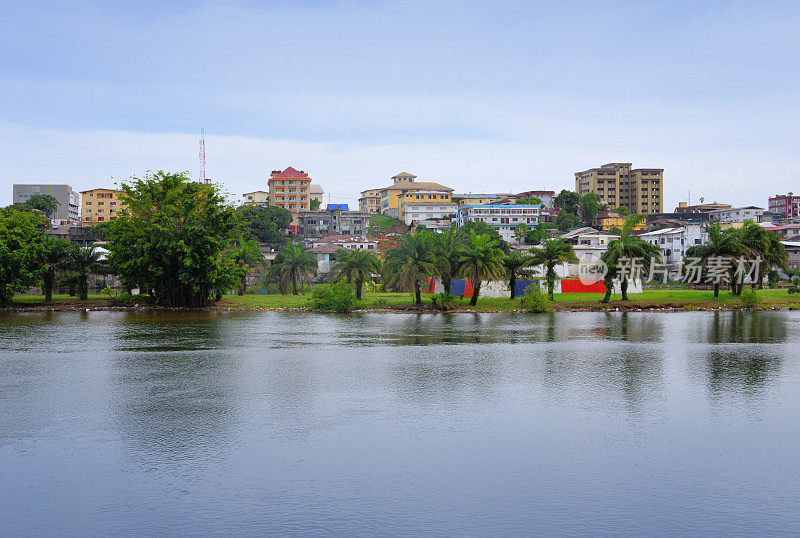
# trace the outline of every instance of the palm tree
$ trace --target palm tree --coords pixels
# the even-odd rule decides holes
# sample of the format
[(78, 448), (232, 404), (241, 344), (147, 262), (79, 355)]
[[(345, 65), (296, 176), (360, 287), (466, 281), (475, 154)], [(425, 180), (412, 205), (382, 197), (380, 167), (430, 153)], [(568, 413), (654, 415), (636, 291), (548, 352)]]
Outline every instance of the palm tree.
[(316, 256), (311, 252), (299, 245), (289, 243), (280, 249), (270, 269), (271, 274), (278, 280), (280, 290), (283, 295), (287, 294), (291, 285), (293, 295), (298, 295), (298, 282), (307, 281), (311, 275), (316, 273), (318, 267)]
[(43, 244), (36, 261), (39, 266), (42, 279), (42, 286), (45, 297), (45, 302), (52, 302), (53, 289), (58, 271), (69, 267), (71, 249), (76, 247), (75, 243), (62, 239), (57, 239), (52, 236), (46, 236)]
[(577, 264), (578, 260), (571, 245), (567, 244), (562, 238), (558, 238), (545, 241), (541, 248), (532, 251), (533, 262), (532, 265), (544, 267), (547, 284), (548, 295), (550, 300), (554, 300), (554, 285), (556, 277), (555, 266), (564, 262)]
[(246, 281), (248, 268), (253, 268), (264, 264), (265, 258), (261, 252), (257, 242), (254, 240), (249, 240), (241, 244), (233, 253), (233, 259), (237, 266), (241, 271), (241, 275), (237, 291), (238, 295), (243, 295), (246, 289), (247, 285)]
[(463, 242), (461, 237), (455, 228), (451, 228), (439, 234), (434, 235), (436, 256), (436, 262), (442, 281), (443, 288), (446, 293), (450, 293), (452, 279), (458, 275), (463, 248)]
[(378, 273), (381, 267), (381, 263), (375, 253), (364, 250), (350, 250), (340, 249), (335, 254), (337, 264), (334, 269), (334, 275), (337, 277), (343, 277), (355, 286), (356, 298), (359, 302), (362, 298), (362, 292), (363, 284), (370, 278), (373, 273)]
[(386, 255), (385, 268), (388, 275), (388, 281), (390, 285), (396, 285), (406, 291), (413, 290), (415, 297), (415, 305), (421, 305), (421, 282), (429, 277), (438, 274), (435, 251), (433, 247), (433, 238), (430, 233), (424, 230), (419, 230), (414, 233), (403, 236), (397, 247), (388, 251)]
[(754, 289), (758, 284), (759, 289), (763, 289), (763, 278), (774, 266), (785, 270), (788, 266), (788, 261), (785, 249), (778, 235), (765, 229), (761, 226), (751, 221), (746, 221), (739, 230), (741, 244), (751, 256), (760, 258), (761, 262), (757, 267), (756, 274), (750, 286)]
[(476, 306), (479, 295), (482, 279), (502, 276), (503, 272), (503, 252), (500, 247), (500, 243), (488, 235), (471, 233), (462, 253), (460, 265), (460, 273), (473, 283), (473, 291), (469, 305)]
[[(723, 231), (719, 223), (715, 222), (708, 222), (705, 227), (708, 237), (708, 241), (701, 245), (696, 245), (689, 248), (686, 253), (686, 257), (691, 258), (698, 258), (703, 265), (707, 266), (710, 259), (717, 259), (721, 258), (730, 260), (742, 254), (743, 248), (739, 236), (734, 230), (730, 229)], [(719, 280), (715, 280), (714, 285), (714, 297), (718, 299), (719, 293)]]
[(100, 259), (102, 255), (93, 244), (88, 246), (75, 248), (70, 252), (69, 265), (77, 274), (77, 288), (79, 299), (85, 301), (88, 297), (88, 278), (90, 273), (101, 270)]
[(531, 272), (527, 268), (533, 264), (533, 257), (527, 254), (523, 254), (513, 249), (508, 255), (504, 256), (502, 262), (509, 282), (510, 294), (510, 300), (515, 298), (515, 290), (518, 277), (527, 275)]
[[(661, 248), (631, 234), (641, 222), (645, 215), (630, 215), (625, 218), (619, 239), (612, 240), (602, 258), (607, 265), (614, 268), (620, 283), (621, 292), (623, 301), (628, 301), (627, 291), (629, 283), (628, 271), (622, 270), (622, 264), (626, 261), (632, 264), (635, 260), (642, 260), (641, 269), (642, 273), (646, 275), (649, 271), (651, 266), (649, 262), (653, 260), (660, 260), (662, 256)], [(607, 288), (606, 294), (610, 295)]]

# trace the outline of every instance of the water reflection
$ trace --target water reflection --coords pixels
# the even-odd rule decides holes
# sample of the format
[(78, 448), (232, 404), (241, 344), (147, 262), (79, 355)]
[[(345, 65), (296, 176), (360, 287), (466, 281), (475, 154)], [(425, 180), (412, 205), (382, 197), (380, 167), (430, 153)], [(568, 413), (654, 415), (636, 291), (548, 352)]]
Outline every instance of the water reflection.
[(782, 342), (786, 340), (788, 332), (787, 327), (787, 320), (785, 314), (778, 312), (754, 312), (734, 311), (732, 312), (713, 312), (711, 322), (706, 333), (705, 341), (712, 343), (746, 343), (750, 342), (767, 343)]
[(708, 385), (712, 392), (719, 393), (738, 391), (748, 395), (755, 395), (761, 392), (771, 379), (777, 379), (781, 365), (781, 359), (780, 354), (765, 348), (751, 349), (737, 346), (732, 348), (715, 348), (706, 355), (706, 367), (708, 378)]

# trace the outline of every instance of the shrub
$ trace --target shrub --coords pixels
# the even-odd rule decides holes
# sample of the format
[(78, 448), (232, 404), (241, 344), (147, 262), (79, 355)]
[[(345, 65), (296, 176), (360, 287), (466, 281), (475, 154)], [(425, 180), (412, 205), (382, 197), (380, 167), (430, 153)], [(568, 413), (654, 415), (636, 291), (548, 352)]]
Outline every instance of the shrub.
[(772, 288), (776, 288), (780, 280), (780, 276), (777, 270), (771, 269), (768, 273), (767, 277), (768, 279), (768, 287), (772, 289)]
[(111, 286), (107, 285), (101, 290), (101, 293), (105, 294), (108, 298), (108, 300), (113, 299), (116, 294), (115, 290), (111, 287)]
[(798, 293), (800, 293), (800, 276), (795, 276), (792, 281), (792, 283), (790, 287), (789, 288), (789, 294)]
[(460, 297), (452, 294), (448, 292), (443, 292), (438, 295), (438, 304), (444, 307), (448, 307), (456, 305), (459, 301)]
[(546, 313), (552, 311), (552, 306), (546, 294), (542, 292), (538, 284), (532, 283), (525, 288), (525, 294), (521, 299), (521, 303), (524, 310), (531, 313)]
[(760, 298), (757, 291), (750, 289), (745, 289), (741, 291), (740, 300), (742, 305), (746, 308), (752, 309), (757, 307), (758, 303), (760, 302)]
[(351, 311), (356, 307), (357, 303), (354, 292), (350, 284), (343, 280), (329, 285), (319, 285), (312, 292), (311, 302), (313, 309), (333, 311), (342, 313)]

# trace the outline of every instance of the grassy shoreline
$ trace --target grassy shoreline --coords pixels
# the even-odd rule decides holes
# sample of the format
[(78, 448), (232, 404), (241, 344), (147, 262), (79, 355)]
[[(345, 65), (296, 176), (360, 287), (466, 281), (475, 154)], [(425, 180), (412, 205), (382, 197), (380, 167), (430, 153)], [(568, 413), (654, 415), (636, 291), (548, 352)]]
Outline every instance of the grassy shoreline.
[[(704, 290), (672, 289), (648, 289), (640, 294), (631, 294), (628, 302), (622, 302), (619, 296), (612, 296), (611, 302), (604, 304), (598, 303), (603, 294), (593, 293), (559, 294), (552, 303), (554, 311), (663, 310), (711, 310), (744, 308), (742, 302), (728, 292), (721, 292), (719, 299), (714, 299), (713, 292)], [(145, 298), (133, 304), (114, 304), (104, 295), (90, 295), (88, 301), (81, 301), (74, 297), (56, 295), (52, 303), (44, 303), (43, 296), (17, 296), (11, 305), (3, 309), (7, 311), (104, 309), (162, 309), (148, 304)], [(277, 295), (255, 294), (239, 296), (228, 295), (206, 310), (253, 310), (310, 311), (310, 293), (298, 295)], [(438, 311), (433, 304), (431, 295), (423, 295), (423, 308), (416, 307), (413, 303), (413, 295), (408, 293), (365, 293), (357, 311), (379, 312)], [(448, 312), (505, 312), (522, 311), (519, 299), (499, 298), (481, 298), (476, 306), (470, 306), (467, 299), (459, 300)], [(757, 291), (760, 298), (758, 309), (800, 309), (800, 295), (789, 295), (787, 289), (766, 289)]]

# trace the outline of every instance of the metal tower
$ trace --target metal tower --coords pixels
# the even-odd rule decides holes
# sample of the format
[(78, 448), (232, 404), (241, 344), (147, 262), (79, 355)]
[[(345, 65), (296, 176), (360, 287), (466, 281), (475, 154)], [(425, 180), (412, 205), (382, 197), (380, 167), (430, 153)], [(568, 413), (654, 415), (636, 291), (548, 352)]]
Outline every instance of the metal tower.
[(199, 143), (200, 170), (200, 174), (197, 182), (204, 183), (209, 183), (209, 179), (206, 176), (206, 147), (204, 135), (204, 127), (201, 127), (201, 137)]

